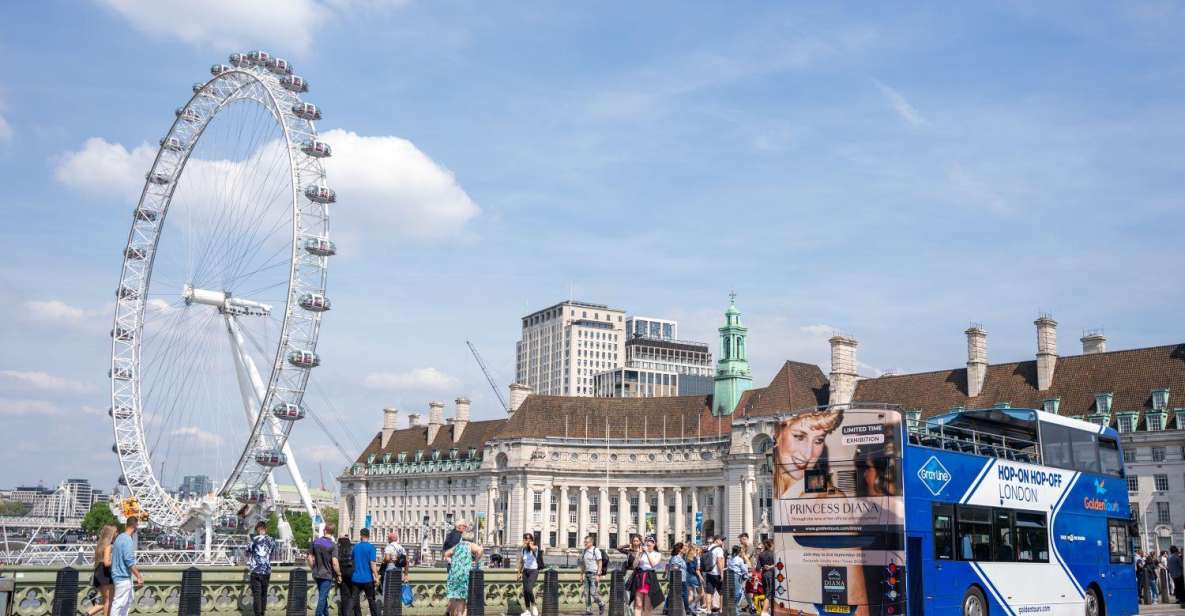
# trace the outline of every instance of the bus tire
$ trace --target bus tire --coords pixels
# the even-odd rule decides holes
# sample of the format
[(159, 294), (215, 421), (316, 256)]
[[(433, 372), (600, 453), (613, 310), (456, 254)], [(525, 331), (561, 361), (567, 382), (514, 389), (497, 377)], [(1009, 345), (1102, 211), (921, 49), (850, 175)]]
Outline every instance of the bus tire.
[(1092, 584), (1086, 591), (1084, 599), (1084, 612), (1086, 616), (1105, 616), (1105, 607), (1102, 599), (1097, 587)]
[(966, 592), (962, 601), (962, 616), (988, 616), (988, 607), (982, 591), (977, 587), (971, 585)]

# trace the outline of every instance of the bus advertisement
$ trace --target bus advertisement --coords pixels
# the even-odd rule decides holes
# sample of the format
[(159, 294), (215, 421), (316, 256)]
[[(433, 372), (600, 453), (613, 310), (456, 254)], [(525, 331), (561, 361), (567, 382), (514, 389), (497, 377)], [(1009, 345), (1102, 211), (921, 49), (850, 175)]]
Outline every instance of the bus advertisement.
[(1138, 613), (1135, 577), (1128, 532), (1131, 520), (1118, 435), (1110, 428), (1031, 409), (998, 408), (956, 411), (905, 427), (897, 409), (871, 407), (819, 408), (785, 415), (777, 424), (774, 467), (775, 541), (779, 553), (774, 602), (777, 616), (832, 614), (962, 614), (966, 616), (1047, 614), (1124, 616)]

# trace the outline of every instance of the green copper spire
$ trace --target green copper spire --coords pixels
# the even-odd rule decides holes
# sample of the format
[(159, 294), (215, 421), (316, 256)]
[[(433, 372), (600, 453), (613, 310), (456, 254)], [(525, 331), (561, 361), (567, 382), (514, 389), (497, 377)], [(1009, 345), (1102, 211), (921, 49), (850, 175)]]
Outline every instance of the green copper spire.
[(712, 411), (714, 415), (732, 415), (743, 392), (751, 388), (752, 380), (746, 349), (747, 328), (741, 325), (740, 312), (735, 305), (735, 291), (730, 296), (730, 304), (725, 313), (725, 325), (719, 328), (721, 344), (715, 379)]

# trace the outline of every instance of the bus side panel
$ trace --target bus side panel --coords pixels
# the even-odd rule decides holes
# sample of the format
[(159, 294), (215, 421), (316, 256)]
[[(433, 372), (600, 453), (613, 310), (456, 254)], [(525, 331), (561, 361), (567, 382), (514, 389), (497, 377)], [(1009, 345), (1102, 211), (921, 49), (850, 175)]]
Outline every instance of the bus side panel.
[(1126, 484), (1122, 478), (1081, 474), (1053, 522), (1051, 538), (1064, 565), (1084, 592), (1094, 583), (1100, 588), (1108, 615), (1123, 616), (1138, 613), (1137, 591), (1133, 564), (1129, 563), (1112, 563), (1109, 550), (1108, 517), (1126, 519), (1128, 515)]

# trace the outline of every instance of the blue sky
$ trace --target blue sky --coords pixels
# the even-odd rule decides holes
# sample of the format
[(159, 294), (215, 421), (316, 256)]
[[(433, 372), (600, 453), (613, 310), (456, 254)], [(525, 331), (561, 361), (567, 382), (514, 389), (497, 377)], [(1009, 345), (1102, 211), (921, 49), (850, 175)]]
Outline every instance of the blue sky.
[[(1185, 185), (1185, 61), (1179, 55), (1185, 12), (1177, 3), (791, 6), (776, 3), (487, 3), (288, 0), (283, 2), (100, 0), (9, 4), (0, 10), (0, 176), (4, 188), (2, 237), (11, 257), (0, 264), (0, 421), (11, 445), (0, 450), (0, 486), (79, 475), (109, 486), (117, 475), (105, 409), (111, 301), (136, 190), (155, 144), (196, 82), (229, 53), (261, 47), (288, 58), (313, 86), (306, 99), (325, 108), (320, 128), (359, 146), (339, 172), (334, 219), (342, 254), (333, 261), (316, 387), (308, 398), (350, 450), (379, 427), (383, 405), (423, 412), (429, 400), (468, 394), (478, 419), (500, 413), (464, 342), (473, 339), (503, 386), (511, 379), (519, 316), (570, 296), (680, 320), (682, 337), (712, 340), (732, 288), (749, 326), (755, 382), (765, 384), (785, 358), (825, 364), (832, 330), (856, 335), (864, 374), (962, 365), (967, 322), (985, 323), (992, 362), (1032, 357), (1036, 312), (1051, 311), (1060, 323), (1062, 354), (1076, 353), (1082, 329), (1105, 326), (1111, 349), (1180, 342), (1182, 189)], [(308, 423), (293, 437), (315, 482), (320, 461), (328, 476), (341, 465), (326, 437)]]

